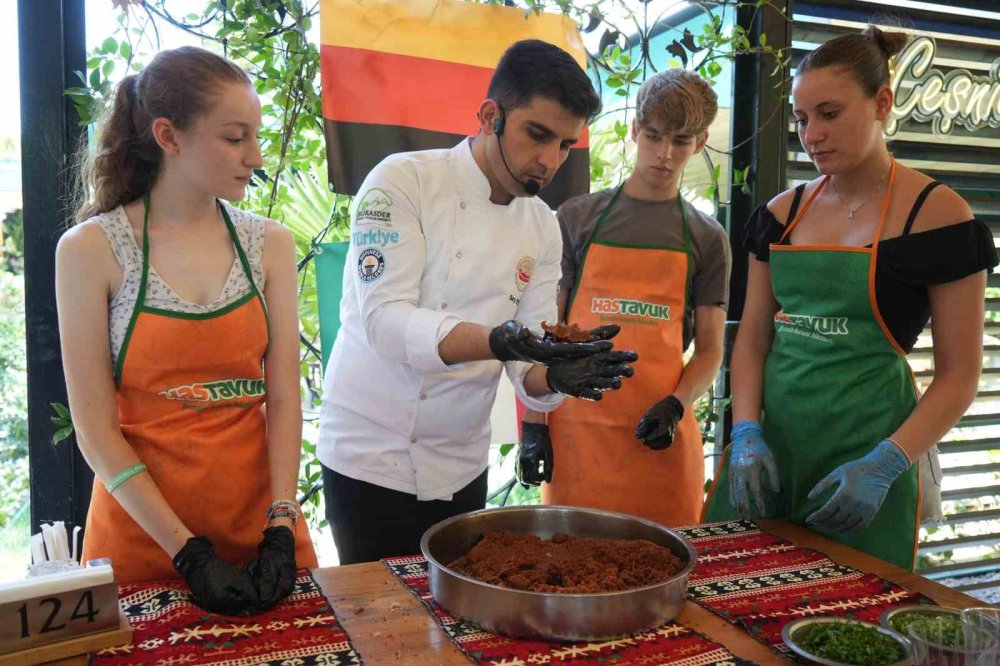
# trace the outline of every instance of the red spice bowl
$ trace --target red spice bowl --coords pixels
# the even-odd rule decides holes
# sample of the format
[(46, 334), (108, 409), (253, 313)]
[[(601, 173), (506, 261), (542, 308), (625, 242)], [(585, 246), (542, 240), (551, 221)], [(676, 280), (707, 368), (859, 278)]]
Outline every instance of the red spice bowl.
[[(430, 590), (436, 601), (453, 616), (475, 623), (487, 631), (520, 638), (568, 641), (606, 640), (639, 633), (659, 626), (675, 618), (685, 606), (688, 576), (696, 564), (696, 550), (689, 540), (677, 532), (657, 523), (629, 515), (569, 506), (546, 505), (497, 508), (465, 513), (438, 523), (426, 531), (421, 540), (421, 552), (428, 561)], [(637, 540), (643, 539), (666, 548), (681, 561), (682, 569), (659, 583), (619, 591), (590, 593), (537, 592), (485, 583), (451, 569), (448, 565), (465, 556), (487, 533), (502, 531), (534, 535), (549, 540), (558, 533), (580, 538)]]

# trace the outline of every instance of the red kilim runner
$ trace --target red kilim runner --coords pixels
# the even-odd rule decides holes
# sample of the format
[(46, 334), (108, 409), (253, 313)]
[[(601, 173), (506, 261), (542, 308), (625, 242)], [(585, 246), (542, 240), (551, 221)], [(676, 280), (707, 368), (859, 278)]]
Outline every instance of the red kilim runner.
[(429, 591), (427, 562), (422, 556), (389, 558), (382, 561), (399, 580), (426, 605), (445, 633), (474, 664), (488, 666), (501, 666), (539, 664), (609, 664), (620, 665), (641, 664), (663, 666), (746, 666), (754, 663), (736, 657), (724, 647), (677, 623), (669, 623), (650, 631), (621, 639), (592, 643), (583, 642), (571, 643), (514, 639), (485, 632), (475, 625), (452, 617), (435, 602)]
[(134, 631), (132, 644), (100, 651), (92, 663), (96, 666), (119, 666), (143, 664), (162, 666), (201, 665), (230, 666), (328, 666), (354, 665), (363, 663), (308, 569), (301, 569), (293, 592), (277, 606), (264, 614), (243, 618), (212, 614), (197, 607), (190, 600), (190, 594), (182, 581), (160, 581), (121, 585), (120, 602)]
[(921, 594), (908, 591), (877, 576), (836, 564), (820, 552), (795, 546), (786, 540), (761, 530), (750, 521), (733, 521), (692, 526), (678, 530), (690, 539), (698, 549), (698, 563), (689, 580), (688, 596), (698, 604), (745, 629), (757, 640), (781, 653), (788, 652), (781, 638), (781, 630), (787, 622), (803, 617), (833, 616), (857, 619), (877, 623), (882, 612), (893, 607), (912, 604), (934, 604), (932, 600)]

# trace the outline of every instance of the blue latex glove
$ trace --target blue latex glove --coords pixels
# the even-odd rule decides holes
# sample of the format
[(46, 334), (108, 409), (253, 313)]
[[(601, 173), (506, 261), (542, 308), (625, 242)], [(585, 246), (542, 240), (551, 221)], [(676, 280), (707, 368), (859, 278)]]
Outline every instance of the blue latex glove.
[(751, 516), (750, 496), (762, 516), (766, 511), (762, 489), (761, 476), (763, 470), (767, 471), (770, 489), (778, 493), (779, 485), (777, 465), (773, 454), (764, 441), (761, 426), (756, 421), (744, 420), (734, 424), (731, 435), (730, 468), (730, 501), (734, 508), (746, 519)]
[(867, 455), (859, 459), (843, 464), (834, 470), (816, 485), (807, 496), (812, 500), (837, 483), (838, 488), (824, 505), (805, 519), (807, 523), (845, 534), (857, 531), (868, 526), (876, 516), (893, 482), (912, 466), (907, 457), (897, 446), (884, 439)]

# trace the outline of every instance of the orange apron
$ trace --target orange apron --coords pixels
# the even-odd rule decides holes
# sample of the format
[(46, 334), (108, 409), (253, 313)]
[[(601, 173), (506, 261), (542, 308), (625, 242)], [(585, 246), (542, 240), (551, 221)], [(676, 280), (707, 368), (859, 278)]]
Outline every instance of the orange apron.
[[(118, 410), (122, 432), (172, 509), (195, 535), (208, 535), (220, 557), (238, 566), (256, 555), (271, 497), (266, 437), (264, 359), (269, 339), (266, 308), (254, 282), (249, 264), (225, 208), (219, 206), (252, 291), (245, 297), (215, 312), (200, 314), (173, 312), (144, 307), (149, 268), (148, 197), (143, 232), (143, 270), (135, 308), (115, 368)], [(110, 556), (118, 582), (178, 578), (169, 556), (131, 517), (95, 477), (83, 544), (83, 561)], [(313, 567), (318, 565), (307, 528), (303, 524), (296, 533), (296, 559), (298, 566)]]
[(603, 212), (589, 240), (567, 312), (566, 321), (587, 328), (616, 322), (623, 329), (614, 340), (616, 349), (637, 350), (639, 357), (633, 377), (624, 381), (621, 390), (605, 393), (599, 402), (569, 400), (548, 416), (554, 463), (552, 483), (542, 484), (543, 503), (582, 506), (632, 514), (670, 526), (698, 523), (703, 501), (704, 467), (701, 436), (692, 409), (687, 409), (670, 448), (658, 451), (647, 448), (633, 433), (645, 411), (675, 390), (683, 371), (683, 324), (691, 266), (689, 230), (683, 200), (679, 197), (685, 247), (636, 247), (595, 240), (621, 190), (620, 186)]

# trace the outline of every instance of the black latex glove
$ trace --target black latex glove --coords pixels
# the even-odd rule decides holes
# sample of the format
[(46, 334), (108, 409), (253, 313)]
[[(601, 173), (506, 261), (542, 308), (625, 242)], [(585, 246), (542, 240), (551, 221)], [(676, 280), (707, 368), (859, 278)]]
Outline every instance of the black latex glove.
[(639, 357), (635, 351), (608, 351), (583, 358), (563, 361), (549, 366), (547, 373), (547, 384), (552, 391), (565, 395), (594, 401), (601, 400), (603, 392), (620, 389), (621, 385), (621, 378), (633, 376), (633, 369), (628, 364), (636, 361)]
[(670, 446), (673, 442), (678, 423), (684, 414), (684, 407), (676, 397), (671, 395), (652, 406), (641, 419), (635, 431), (635, 437), (640, 440), (649, 448), (655, 450), (661, 450)]
[(255, 611), (259, 606), (259, 598), (249, 575), (219, 557), (215, 552), (211, 542), (206, 536), (190, 537), (184, 546), (173, 558), (174, 567), (185, 580), (191, 591), (194, 603), (206, 610), (217, 613), (233, 615), (246, 615)]
[(529, 328), (514, 320), (510, 320), (492, 329), (489, 338), (489, 345), (496, 358), (501, 361), (519, 361), (547, 365), (570, 359), (577, 359), (612, 350), (613, 344), (605, 339), (587, 343), (578, 343), (558, 342), (535, 335)]
[(553, 469), (553, 451), (548, 426), (544, 424), (523, 422), (515, 471), (517, 479), (524, 487), (537, 486), (542, 482), (551, 482)]
[(295, 557), (295, 538), (293, 533), (287, 526), (277, 526), (264, 529), (263, 538), (258, 547), (258, 556), (246, 564), (244, 570), (250, 577), (257, 591), (261, 605), (260, 610), (268, 610), (293, 591), (297, 575), (297, 567)]

